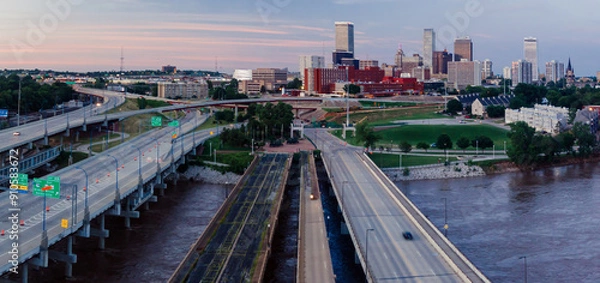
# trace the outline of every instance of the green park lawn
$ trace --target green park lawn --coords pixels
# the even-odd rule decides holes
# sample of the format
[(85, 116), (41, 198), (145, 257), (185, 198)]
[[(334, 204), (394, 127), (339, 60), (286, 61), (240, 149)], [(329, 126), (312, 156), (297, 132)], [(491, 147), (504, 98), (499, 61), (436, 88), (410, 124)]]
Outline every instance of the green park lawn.
[[(507, 131), (499, 128), (487, 125), (407, 125), (376, 132), (382, 137), (377, 146), (389, 146), (390, 142), (396, 147), (400, 142), (405, 141), (411, 144), (415, 149), (417, 143), (424, 142), (429, 145), (436, 142), (439, 135), (444, 134), (448, 134), (453, 142), (453, 148), (457, 149), (456, 142), (460, 137), (465, 137), (471, 140), (478, 136), (487, 136), (494, 142), (497, 150), (503, 149), (504, 142), (510, 143), (507, 135)], [(356, 139), (350, 137), (348, 140), (349, 143), (355, 145), (362, 145), (357, 143)], [(333, 132), (337, 136), (341, 138), (341, 129)], [(475, 150), (470, 147), (466, 150)], [(350, 131), (347, 135), (351, 135)]]

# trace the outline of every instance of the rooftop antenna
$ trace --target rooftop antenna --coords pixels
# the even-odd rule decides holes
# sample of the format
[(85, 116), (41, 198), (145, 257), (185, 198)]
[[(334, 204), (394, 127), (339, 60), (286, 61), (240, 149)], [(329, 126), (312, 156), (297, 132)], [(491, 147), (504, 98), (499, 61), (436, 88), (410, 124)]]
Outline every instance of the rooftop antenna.
[(120, 74), (123, 74), (124, 66), (124, 58), (123, 47), (121, 47), (121, 51), (120, 64)]

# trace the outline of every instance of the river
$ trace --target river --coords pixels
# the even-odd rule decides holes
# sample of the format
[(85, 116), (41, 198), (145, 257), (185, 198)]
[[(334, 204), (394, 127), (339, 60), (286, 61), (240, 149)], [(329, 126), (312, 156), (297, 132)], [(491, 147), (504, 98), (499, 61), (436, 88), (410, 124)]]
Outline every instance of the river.
[[(106, 250), (98, 250), (98, 238), (76, 238), (77, 244), (73, 246), (73, 251), (77, 256), (78, 263), (73, 265), (73, 277), (69, 282), (166, 282), (189, 250), (191, 246), (201, 234), (224, 200), (225, 195), (224, 186), (179, 181), (177, 186), (169, 185), (169, 189), (165, 190), (165, 196), (158, 196), (158, 203), (151, 203), (149, 212), (142, 209), (140, 219), (131, 219), (131, 229), (126, 229), (123, 224), (124, 219), (116, 217), (106, 217), (106, 227), (110, 232), (110, 237), (106, 239)], [(30, 282), (64, 282), (64, 264), (50, 261), (49, 268), (43, 268), (37, 271), (30, 267)], [(64, 240), (51, 249), (59, 249), (64, 251)]]
[[(546, 169), (532, 172), (511, 173), (464, 179), (397, 182), (398, 186), (442, 232), (445, 210), (449, 227), (447, 233), (450, 240), (493, 282), (523, 282), (525, 278), (525, 265), (529, 282), (600, 282), (600, 176), (600, 167), (596, 163)], [(446, 210), (442, 199), (446, 198)]]

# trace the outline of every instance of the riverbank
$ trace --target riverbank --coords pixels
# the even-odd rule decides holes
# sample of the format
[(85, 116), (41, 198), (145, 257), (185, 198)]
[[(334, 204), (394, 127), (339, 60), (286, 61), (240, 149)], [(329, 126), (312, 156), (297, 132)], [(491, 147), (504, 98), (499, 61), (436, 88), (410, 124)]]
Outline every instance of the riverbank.
[(392, 181), (429, 180), (442, 179), (465, 178), (469, 177), (482, 176), (487, 175), (481, 166), (468, 166), (461, 162), (459, 163), (446, 166), (440, 165), (440, 166), (420, 168), (409, 168), (408, 174), (404, 176), (404, 169), (382, 169)]
[(224, 185), (229, 184), (236, 184), (242, 176), (229, 172), (224, 174), (220, 172), (207, 167), (195, 166), (190, 166), (187, 170), (183, 175), (186, 179), (190, 179), (194, 181), (199, 182), (210, 184)]

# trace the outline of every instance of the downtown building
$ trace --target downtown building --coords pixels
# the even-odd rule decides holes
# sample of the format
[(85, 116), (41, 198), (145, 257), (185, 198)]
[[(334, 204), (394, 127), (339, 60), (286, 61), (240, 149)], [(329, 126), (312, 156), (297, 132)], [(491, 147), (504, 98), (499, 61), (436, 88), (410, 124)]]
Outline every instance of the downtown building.
[(457, 38), (454, 43), (454, 61), (460, 62), (460, 61), (464, 60), (469, 61), (473, 61), (473, 43), (470, 37), (464, 37), (462, 38)]
[(162, 98), (179, 99), (177, 98), (186, 99), (204, 99), (208, 97), (208, 84), (204, 81), (197, 82), (158, 82), (157, 87), (158, 97)]
[(481, 76), (482, 80), (485, 79), (492, 77), (493, 77), (493, 69), (492, 71), (493, 64), (491, 60), (487, 59), (485, 59), (482, 63)]
[(546, 71), (545, 73), (546, 77), (546, 81), (547, 83), (551, 81), (553, 82), (557, 82), (562, 79), (564, 78), (565, 71), (564, 67), (565, 68), (564, 64), (554, 60), (551, 61), (546, 63)]
[(512, 86), (516, 86), (520, 83), (531, 84), (533, 81), (532, 63), (525, 60), (520, 60), (512, 62), (511, 74)]
[(447, 52), (447, 50), (443, 50), (445, 51), (435, 51), (434, 53), (432, 71), (433, 74), (448, 74), (448, 62), (452, 62), (452, 54)]
[(432, 29), (426, 29), (424, 30), (423, 41), (423, 65), (426, 67), (433, 68), (434, 53), (436, 49), (435, 42), (436, 44), (436, 38), (435, 31)]
[(539, 79), (538, 56), (538, 43), (536, 38), (532, 37), (528, 37), (524, 39), (524, 59), (532, 64), (532, 81), (537, 82)]
[(332, 55), (332, 59), (333, 65), (343, 65), (342, 59), (354, 59), (354, 24), (350, 22), (335, 22), (335, 49)]
[(305, 69), (314, 68), (325, 68), (325, 57), (321, 56), (311, 55), (303, 55), (299, 56), (299, 64), (300, 78), (304, 86), (305, 79), (304, 74), (305, 76)]
[(448, 85), (452, 87), (457, 90), (464, 90), (468, 86), (481, 86), (481, 63), (478, 61), (468, 61), (465, 59), (459, 62), (448, 62)]
[(273, 91), (277, 90), (282, 86), (286, 86), (288, 81), (288, 72), (287, 68), (282, 69), (276, 68), (259, 68), (252, 70), (252, 80), (248, 80), (240, 81), (238, 87), (240, 92), (245, 93), (259, 93), (264, 86), (264, 90), (269, 91)]

